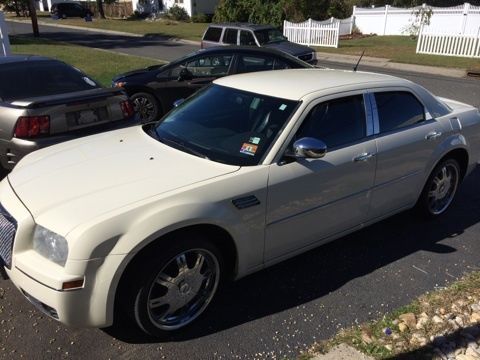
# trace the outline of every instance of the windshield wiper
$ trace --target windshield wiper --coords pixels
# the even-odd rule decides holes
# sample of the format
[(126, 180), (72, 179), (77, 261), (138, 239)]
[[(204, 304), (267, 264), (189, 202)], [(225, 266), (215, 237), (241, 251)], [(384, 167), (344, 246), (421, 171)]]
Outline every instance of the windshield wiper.
[(191, 148), (185, 145), (183, 142), (165, 138), (166, 137), (160, 138), (157, 134), (157, 139), (161, 142), (167, 144), (168, 144), (176, 148), (184, 151), (191, 154), (199, 157), (205, 159), (209, 160), (209, 159), (206, 155)]

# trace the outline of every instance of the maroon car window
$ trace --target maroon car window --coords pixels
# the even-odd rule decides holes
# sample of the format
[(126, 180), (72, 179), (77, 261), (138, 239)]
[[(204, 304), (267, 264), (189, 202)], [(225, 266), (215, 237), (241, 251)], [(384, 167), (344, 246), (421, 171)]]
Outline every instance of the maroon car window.
[(9, 101), (78, 91), (89, 90), (100, 86), (80, 71), (64, 63), (57, 61), (27, 61), (23, 62), (11, 63), (0, 66), (0, 98), (4, 101)]

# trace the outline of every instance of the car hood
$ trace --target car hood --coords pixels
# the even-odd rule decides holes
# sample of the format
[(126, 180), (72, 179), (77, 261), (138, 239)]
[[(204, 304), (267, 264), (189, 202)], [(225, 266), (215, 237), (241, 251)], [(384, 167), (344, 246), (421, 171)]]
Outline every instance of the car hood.
[(314, 52), (314, 50), (306, 46), (294, 43), (287, 41), (281, 41), (263, 45), (264, 47), (273, 48), (277, 49), (295, 56), (301, 55), (302, 54)]
[(237, 171), (240, 167), (221, 164), (191, 155), (162, 144), (145, 133), (140, 125), (129, 128), (100, 134), (45, 148), (27, 155), (8, 176), (10, 185), (38, 223), (47, 226), (53, 223), (52, 230), (64, 236), (77, 225), (111, 211), (151, 197)]

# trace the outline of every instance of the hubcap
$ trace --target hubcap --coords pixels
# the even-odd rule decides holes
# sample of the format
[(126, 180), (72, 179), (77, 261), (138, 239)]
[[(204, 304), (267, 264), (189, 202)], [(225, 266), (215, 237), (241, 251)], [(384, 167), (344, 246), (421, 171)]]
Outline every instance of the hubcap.
[(432, 180), (428, 194), (428, 202), (429, 210), (432, 214), (437, 215), (445, 211), (452, 201), (455, 194), (458, 183), (459, 176), (457, 167), (448, 163), (439, 169)]
[(212, 253), (204, 249), (194, 249), (182, 253), (171, 259), (159, 273), (150, 288), (148, 299), (148, 312), (151, 320), (158, 327), (165, 330), (174, 330), (186, 325), (200, 315), (212, 299), (218, 285), (220, 272), (218, 261)]
[(155, 114), (155, 105), (148, 99), (144, 97), (137, 97), (132, 100), (134, 109), (140, 116), (142, 122), (147, 122), (155, 120), (154, 118)]

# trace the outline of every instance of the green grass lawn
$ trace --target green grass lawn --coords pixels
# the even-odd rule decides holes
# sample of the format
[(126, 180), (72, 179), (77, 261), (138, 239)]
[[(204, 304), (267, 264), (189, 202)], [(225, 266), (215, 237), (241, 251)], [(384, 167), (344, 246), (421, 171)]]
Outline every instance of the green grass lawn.
[(10, 37), (12, 53), (19, 54), (41, 55), (58, 59), (70, 64), (80, 69), (98, 81), (103, 85), (109, 87), (112, 79), (117, 74), (131, 70), (161, 63), (161, 62), (151, 59), (114, 53), (85, 47), (47, 40), (13, 36)]
[(360, 55), (365, 49), (365, 56), (379, 57), (389, 59), (394, 62), (434, 66), (457, 68), (473, 69), (480, 70), (480, 59), (476, 59), (457, 57), (415, 54), (417, 41), (407, 36), (373, 36), (363, 38), (348, 40), (341, 40), (337, 49), (333, 48), (317, 47), (317, 51), (353, 55)]
[[(203, 23), (194, 23), (180, 22), (169, 20), (148, 21), (142, 20), (104, 19), (95, 19), (91, 22), (85, 22), (84, 19), (76, 18), (57, 20), (53, 20), (50, 16), (45, 13), (40, 13), (38, 17), (39, 22), (46, 23), (60, 24), (77, 26), (95, 29), (95, 28), (133, 33), (143, 35), (156, 35), (200, 41), (202, 36), (209, 24)], [(14, 14), (10, 13), (6, 16), (12, 19), (29, 20), (29, 18), (17, 17)]]

